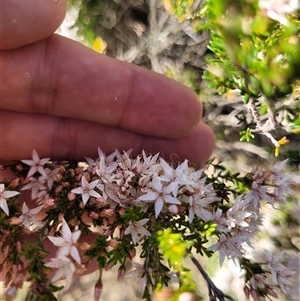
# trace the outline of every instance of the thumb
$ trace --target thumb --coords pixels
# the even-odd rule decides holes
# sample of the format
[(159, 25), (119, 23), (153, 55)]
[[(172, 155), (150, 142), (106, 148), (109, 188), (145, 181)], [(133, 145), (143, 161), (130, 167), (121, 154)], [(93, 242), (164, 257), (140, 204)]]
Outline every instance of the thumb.
[(66, 10), (66, 5), (65, 0), (0, 0), (0, 49), (5, 50), (20, 47), (43, 39), (51, 35), (60, 25), (64, 18)]

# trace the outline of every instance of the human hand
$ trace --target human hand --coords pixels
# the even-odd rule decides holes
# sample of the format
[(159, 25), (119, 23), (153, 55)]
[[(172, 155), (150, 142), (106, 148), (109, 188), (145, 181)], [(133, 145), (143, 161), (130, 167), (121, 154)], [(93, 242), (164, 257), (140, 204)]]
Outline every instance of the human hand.
[(172, 155), (177, 159), (187, 159), (198, 165), (202, 164), (210, 157), (213, 147), (213, 135), (210, 129), (200, 121), (202, 112), (201, 104), (196, 94), (181, 84), (148, 70), (101, 55), (76, 42), (54, 34), (54, 30), (60, 25), (65, 13), (65, 1), (15, 0), (3, 0), (1, 8), (2, 25), (1, 30), (1, 112), (1, 146), (0, 159), (4, 161), (30, 158), (34, 147), (42, 157), (50, 157), (57, 160), (79, 160), (86, 156), (91, 157), (96, 156), (98, 145), (104, 151), (109, 153), (117, 149), (121, 151), (133, 148), (133, 154), (138, 154), (143, 149), (151, 153), (159, 152), (168, 160)]
[[(65, 1), (45, 0), (2, 0), (0, 8), (1, 23), (0, 38), (1, 83), (0, 88), (0, 113), (1, 119), (0, 160), (4, 162), (31, 158), (32, 148), (37, 150), (41, 158), (48, 157), (54, 160), (80, 160), (84, 157), (96, 157), (98, 145), (105, 152), (110, 153), (116, 149), (121, 151), (133, 148), (133, 156), (144, 150), (149, 153), (160, 153), (166, 160), (187, 160), (201, 166), (210, 156), (214, 145), (214, 139), (211, 129), (201, 122), (202, 106), (196, 94), (183, 85), (151, 71), (98, 54), (78, 43), (54, 34), (55, 29), (60, 25), (65, 13)], [(9, 175), (0, 169), (0, 180)]]

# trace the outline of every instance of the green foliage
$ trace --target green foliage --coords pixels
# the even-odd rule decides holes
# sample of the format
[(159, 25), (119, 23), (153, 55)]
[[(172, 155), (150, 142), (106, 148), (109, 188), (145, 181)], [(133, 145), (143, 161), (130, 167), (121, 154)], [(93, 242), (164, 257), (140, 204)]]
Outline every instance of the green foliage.
[[(300, 41), (299, 37), (300, 31), (299, 12), (284, 16), (281, 12), (283, 20), (280, 20), (283, 24), (268, 17), (267, 10), (260, 7), (258, 0), (240, 0), (236, 1), (228, 0), (222, 1), (208, 0), (193, 13), (189, 12), (193, 10), (194, 1), (172, 1), (173, 13), (181, 19), (188, 15), (193, 21), (197, 21), (197, 31), (208, 30), (212, 36), (208, 48), (211, 52), (206, 58), (208, 67), (204, 74), (203, 78), (211, 89), (222, 95), (234, 92), (242, 97), (244, 103), (251, 106), (252, 122), (243, 122), (244, 129), (240, 133), (240, 141), (249, 141), (254, 138), (254, 134), (258, 133), (267, 136), (275, 147), (275, 154), (278, 155), (280, 146), (276, 141), (282, 137), (274, 138), (272, 131), (280, 129), (291, 135), (299, 133), (299, 122), (300, 114), (299, 99)], [(283, 5), (278, 4), (277, 11), (281, 11)]]

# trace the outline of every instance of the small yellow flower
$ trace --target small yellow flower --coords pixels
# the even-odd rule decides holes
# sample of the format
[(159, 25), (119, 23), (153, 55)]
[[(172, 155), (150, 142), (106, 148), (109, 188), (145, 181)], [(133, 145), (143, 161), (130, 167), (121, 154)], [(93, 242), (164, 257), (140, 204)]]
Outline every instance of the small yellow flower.
[(276, 146), (275, 151), (275, 157), (278, 157), (279, 153), (279, 147), (282, 145), (288, 144), (289, 142), (289, 141), (285, 136), (283, 137), (279, 140), (276, 142), (278, 142), (278, 146)]

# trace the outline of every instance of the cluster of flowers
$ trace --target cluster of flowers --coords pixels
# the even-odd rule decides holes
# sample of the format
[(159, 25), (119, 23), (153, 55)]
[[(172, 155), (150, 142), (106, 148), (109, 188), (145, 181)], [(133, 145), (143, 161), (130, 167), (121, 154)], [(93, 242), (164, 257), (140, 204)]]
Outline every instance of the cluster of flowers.
[[(251, 246), (251, 238), (258, 233), (262, 220), (261, 203), (268, 203), (273, 206), (284, 203), (288, 195), (292, 194), (290, 187), (292, 181), (283, 171), (286, 161), (277, 164), (269, 172), (256, 168), (248, 175), (250, 182), (249, 191), (237, 197), (235, 201), (226, 203), (216, 190), (203, 169), (198, 170), (185, 161), (174, 168), (158, 155), (147, 155), (143, 153), (135, 158), (130, 158), (130, 151), (121, 153), (117, 151), (107, 156), (98, 148), (99, 157), (95, 160), (87, 157), (85, 165), (73, 167), (68, 163), (51, 162), (50, 158), (40, 159), (35, 149), (31, 160), (24, 160), (14, 166), (19, 174), (10, 181), (4, 181), (0, 186), (0, 220), (6, 214), (9, 224), (20, 227), (23, 233), (38, 233), (40, 239), (49, 239), (58, 249), (55, 257), (50, 258), (43, 266), (55, 271), (52, 281), (66, 279), (66, 288), (70, 285), (75, 272), (84, 270), (86, 262), (93, 259), (84, 252), (93, 249), (93, 244), (79, 242), (79, 237), (91, 227), (82, 221), (84, 214), (94, 226), (101, 226), (101, 236), (107, 239), (106, 248), (116, 248), (122, 239), (129, 241), (131, 247), (128, 258), (132, 259), (135, 254), (135, 246), (153, 235), (154, 224), (161, 219), (178, 223), (176, 216), (184, 217), (188, 224), (215, 224), (214, 236), (217, 240), (215, 244), (205, 248), (208, 253), (218, 251), (221, 265), (226, 257), (239, 263), (247, 254), (247, 248)], [(274, 256), (266, 250), (264, 264), (265, 268), (247, 275), (244, 289), (247, 296), (251, 296), (254, 300), (264, 300), (269, 296), (277, 296), (272, 287), (278, 286), (285, 294), (291, 284), (290, 277), (295, 273), (279, 263), (283, 254)], [(0, 253), (9, 254), (9, 247), (5, 243), (5, 239), (9, 234), (0, 224)], [(135, 264), (137, 270), (130, 273), (146, 282), (145, 272), (149, 270), (145, 264)], [(32, 201), (38, 206), (30, 210), (26, 202), (20, 203), (19, 197), (26, 191), (30, 191)], [(5, 282), (9, 287), (6, 295), (13, 295), (20, 285), (11, 277)], [(0, 265), (6, 264), (8, 270), (12, 271), (14, 263), (9, 261), (6, 255)], [(102, 285), (101, 281), (96, 284), (95, 294), (100, 296)], [(129, 208), (138, 208), (137, 214), (127, 215)], [(116, 263), (106, 259), (107, 269)], [(123, 277), (126, 272), (122, 264), (119, 274)], [(121, 229), (119, 236), (114, 233), (117, 228)], [(45, 217), (41, 220), (38, 215), (44, 212)], [(21, 242), (21, 249), (27, 247)]]
[(300, 8), (300, 1), (298, 0), (259, 0), (259, 6), (262, 10), (266, 11), (266, 13), (269, 17), (270, 18), (279, 22), (284, 25), (288, 25), (289, 23), (288, 16), (289, 14), (293, 14), (299, 10)]

